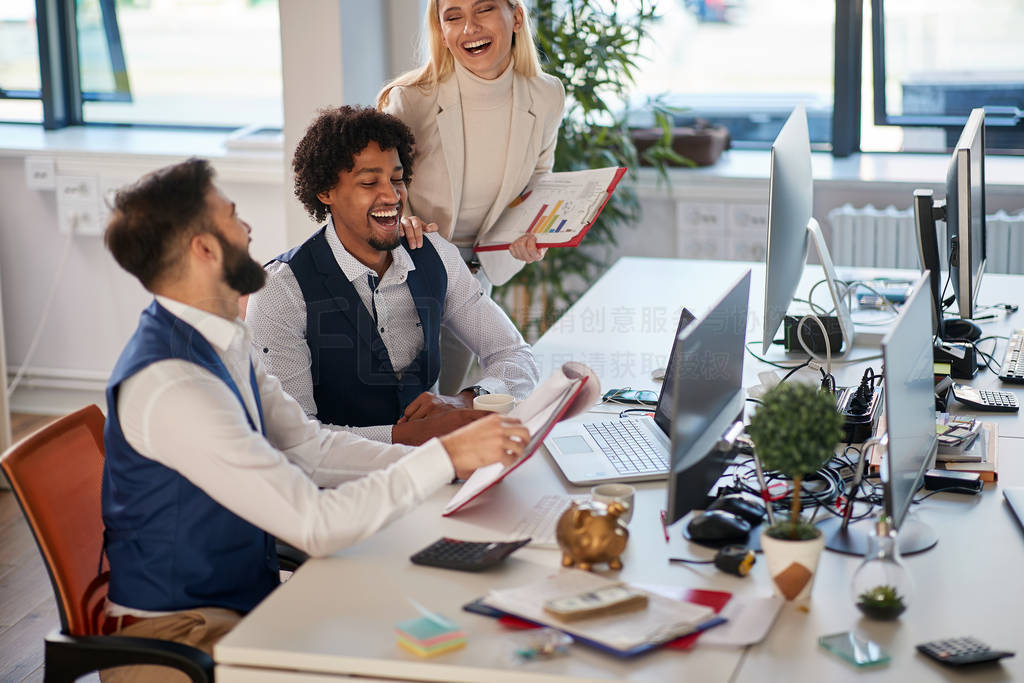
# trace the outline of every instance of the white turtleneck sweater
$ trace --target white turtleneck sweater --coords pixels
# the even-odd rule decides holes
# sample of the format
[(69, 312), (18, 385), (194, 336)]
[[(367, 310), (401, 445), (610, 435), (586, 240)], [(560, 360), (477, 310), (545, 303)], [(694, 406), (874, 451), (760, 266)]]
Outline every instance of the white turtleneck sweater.
[(503, 179), (510, 133), (513, 75), (513, 67), (511, 62), (504, 72), (494, 80), (482, 79), (455, 62), (455, 72), (461, 97), (465, 146), (465, 168), (470, 171), (465, 174), (461, 203), (451, 242), (460, 247), (472, 247), (477, 237), (480, 227), (496, 200)]

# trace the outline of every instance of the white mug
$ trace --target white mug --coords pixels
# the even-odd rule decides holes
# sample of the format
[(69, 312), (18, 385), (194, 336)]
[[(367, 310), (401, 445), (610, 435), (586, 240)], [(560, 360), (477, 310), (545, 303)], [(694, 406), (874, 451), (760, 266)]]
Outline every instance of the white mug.
[(507, 414), (512, 410), (515, 404), (514, 397), (508, 394), (484, 394), (473, 398), (473, 409), (495, 412), (501, 414)]
[(620, 517), (627, 525), (632, 518), (635, 492), (635, 488), (627, 484), (615, 483), (608, 483), (595, 486), (591, 489), (591, 496), (592, 500), (606, 505), (616, 501), (620, 503), (627, 509)]

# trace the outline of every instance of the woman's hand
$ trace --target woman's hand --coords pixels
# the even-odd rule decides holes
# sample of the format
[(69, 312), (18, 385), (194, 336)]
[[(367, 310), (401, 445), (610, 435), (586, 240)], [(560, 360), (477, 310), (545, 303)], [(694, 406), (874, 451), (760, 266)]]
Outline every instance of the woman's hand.
[(414, 249), (422, 247), (423, 241), (423, 233), (438, 232), (438, 227), (436, 223), (426, 223), (418, 217), (414, 216), (401, 217), (401, 228), (406, 239), (410, 249)]
[(514, 258), (529, 263), (535, 262), (540, 260), (544, 257), (545, 249), (538, 248), (535, 235), (531, 234), (524, 234), (511, 243), (509, 251)]

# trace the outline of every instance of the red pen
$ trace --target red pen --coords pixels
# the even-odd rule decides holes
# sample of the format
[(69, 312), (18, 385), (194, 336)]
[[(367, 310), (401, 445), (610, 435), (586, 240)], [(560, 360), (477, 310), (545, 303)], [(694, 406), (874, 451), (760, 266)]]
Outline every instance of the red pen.
[(669, 535), (666, 514), (666, 510), (660, 510), (660, 520), (663, 528), (664, 536), (666, 543), (670, 541)]

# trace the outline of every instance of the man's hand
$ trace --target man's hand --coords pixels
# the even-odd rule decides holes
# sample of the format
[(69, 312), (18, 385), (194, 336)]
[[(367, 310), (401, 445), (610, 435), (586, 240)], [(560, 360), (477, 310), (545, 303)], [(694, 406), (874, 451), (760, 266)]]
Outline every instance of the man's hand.
[(513, 257), (527, 263), (535, 262), (543, 259), (545, 250), (537, 247), (537, 243), (535, 235), (531, 234), (526, 234), (521, 236), (511, 243), (509, 250)]
[(530, 437), (527, 429), (519, 420), (491, 413), (486, 417), (459, 429), (440, 439), (448, 454), (458, 478), (463, 479), (479, 468), (500, 461), (506, 466), (511, 465), (522, 453)]
[(486, 411), (463, 409), (452, 409), (424, 418), (411, 421), (401, 422), (394, 426), (392, 432), (392, 442), (413, 445), (420, 445), (431, 438), (445, 435), (476, 420), (492, 415), (493, 413)]
[(424, 391), (409, 404), (397, 424), (402, 424), (406, 422), (425, 418), (456, 409), (473, 408), (473, 392), (463, 392), (455, 396), (444, 396)]
[(438, 225), (435, 223), (426, 223), (418, 217), (414, 216), (401, 217), (401, 228), (406, 239), (410, 249), (414, 249), (422, 247), (423, 241), (423, 233), (438, 232)]

